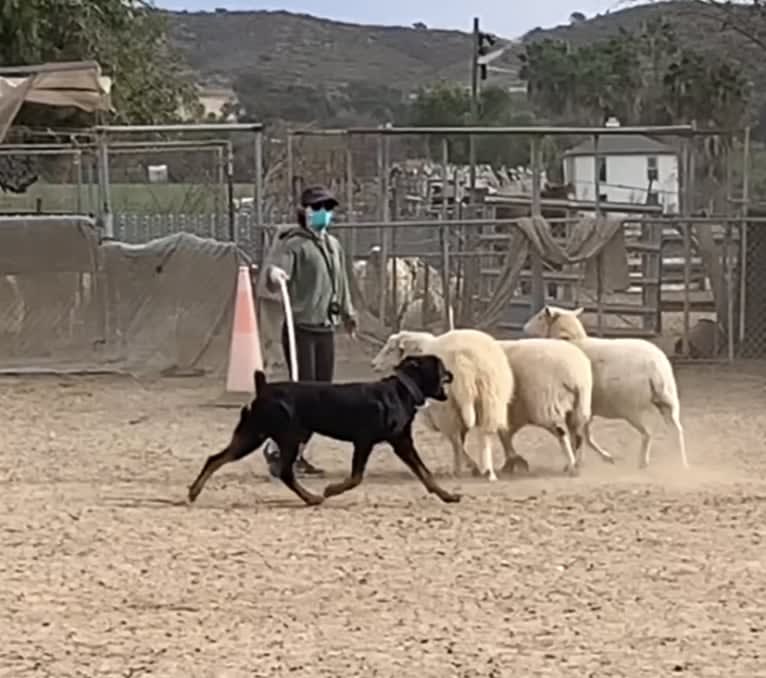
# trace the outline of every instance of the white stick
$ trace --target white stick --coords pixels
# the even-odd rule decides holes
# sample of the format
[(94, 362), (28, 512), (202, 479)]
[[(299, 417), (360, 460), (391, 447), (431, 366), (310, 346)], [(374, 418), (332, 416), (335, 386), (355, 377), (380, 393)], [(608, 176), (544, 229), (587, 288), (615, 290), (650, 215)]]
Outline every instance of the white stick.
[(296, 346), (291, 304), (286, 281), (280, 278), (279, 283), (288, 336), (288, 343), (290, 356), (289, 362), (290, 376), (292, 381), (298, 381), (297, 351)]
[(454, 324), (454, 316), (453, 307), (449, 305), (448, 310), (448, 319), (450, 331), (455, 329)]

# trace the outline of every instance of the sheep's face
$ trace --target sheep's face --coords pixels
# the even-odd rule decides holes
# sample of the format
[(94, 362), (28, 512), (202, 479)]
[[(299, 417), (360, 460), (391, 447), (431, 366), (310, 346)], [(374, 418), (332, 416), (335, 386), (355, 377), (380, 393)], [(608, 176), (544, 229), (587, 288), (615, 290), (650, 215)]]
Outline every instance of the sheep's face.
[(568, 339), (574, 339), (587, 336), (579, 319), (584, 309), (582, 307), (574, 310), (563, 309), (555, 306), (546, 306), (524, 323), (523, 332), (529, 336), (538, 337)]
[(372, 367), (377, 372), (390, 371), (406, 357), (423, 354), (424, 339), (427, 340), (434, 337), (428, 333), (420, 332), (411, 332), (404, 331), (390, 335), (380, 352), (372, 359)]

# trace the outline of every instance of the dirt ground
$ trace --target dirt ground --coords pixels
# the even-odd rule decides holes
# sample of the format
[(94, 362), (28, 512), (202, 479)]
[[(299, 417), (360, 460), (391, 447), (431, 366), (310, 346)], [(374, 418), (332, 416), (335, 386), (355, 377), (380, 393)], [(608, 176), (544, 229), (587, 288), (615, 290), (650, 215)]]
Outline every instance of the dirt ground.
[[(222, 382), (181, 379), (148, 382), (119, 377), (30, 377), (1, 379), (0, 512), (0, 676), (134, 676), (237, 678), (247, 676), (513, 676), (719, 676), (753, 678), (766, 672), (766, 370), (742, 368), (681, 367), (678, 371), (691, 468), (684, 473), (670, 432), (658, 438), (651, 468), (637, 471), (639, 436), (623, 423), (597, 421), (595, 434), (621, 460), (608, 467), (591, 451), (579, 478), (562, 476), (563, 459), (552, 436), (527, 428), (516, 442), (533, 467), (529, 476), (489, 481), (449, 477), (451, 454), (439, 436), (419, 430), (418, 445), (443, 484), (465, 493), (461, 504), (445, 505), (429, 495), (386, 449), (375, 453), (366, 482), (358, 489), (316, 508), (306, 508), (285, 488), (266, 479), (261, 454), (226, 468), (213, 477), (194, 506), (184, 504), (186, 490), (208, 455), (226, 444), (237, 411), (208, 406), (221, 390)], [(349, 467), (349, 450), (326, 439), (315, 439), (309, 456), (337, 478)], [(318, 490), (326, 480), (307, 481)]]

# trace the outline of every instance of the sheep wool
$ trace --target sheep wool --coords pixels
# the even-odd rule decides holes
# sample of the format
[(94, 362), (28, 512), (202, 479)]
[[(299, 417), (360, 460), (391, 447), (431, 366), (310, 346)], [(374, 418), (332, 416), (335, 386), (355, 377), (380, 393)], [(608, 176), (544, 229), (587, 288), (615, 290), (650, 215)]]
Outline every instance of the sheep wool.
[(482, 472), (492, 480), (496, 479), (492, 459), (491, 436), (507, 429), (508, 404), (513, 398), (513, 375), (501, 346), (491, 335), (475, 329), (456, 329), (437, 336), (427, 332), (402, 331), (391, 335), (373, 361), (373, 368), (379, 371), (390, 369), (406, 356), (430, 353), (440, 356), (455, 377), (448, 390), (449, 400), (445, 403), (431, 403), (423, 413), (429, 426), (447, 436), (453, 447), (453, 464), (455, 473), (459, 472), (461, 460), (466, 460), (476, 473), (477, 466), (465, 451), (465, 438), (469, 430), (478, 428), (482, 441)]
[[(506, 455), (506, 467), (511, 471), (521, 458), (514, 450), (511, 439), (514, 434), (527, 425), (539, 426), (557, 437), (567, 462), (566, 470), (573, 472), (582, 461), (582, 446), (587, 425), (591, 418), (591, 405), (593, 382), (591, 363), (581, 350), (569, 342), (557, 339), (531, 338), (518, 340), (500, 341), (513, 372), (515, 392), (509, 408), (509, 431), (500, 435)], [(601, 454), (606, 462), (613, 462), (611, 455)]]
[[(591, 407), (593, 415), (611, 419), (624, 419), (642, 435), (642, 449), (639, 466), (645, 467), (649, 464), (654, 421), (657, 413), (676, 430), (682, 465), (688, 467), (683, 428), (680, 421), (680, 405), (675, 377), (669, 360), (663, 351), (649, 341), (635, 338), (620, 338), (610, 339), (589, 337), (579, 318), (584, 309), (570, 310), (548, 305), (527, 321), (523, 329), (528, 335), (569, 340), (584, 352), (591, 361), (593, 373), (593, 393)], [(586, 428), (586, 441), (600, 453), (605, 453), (592, 438), (589, 423)]]

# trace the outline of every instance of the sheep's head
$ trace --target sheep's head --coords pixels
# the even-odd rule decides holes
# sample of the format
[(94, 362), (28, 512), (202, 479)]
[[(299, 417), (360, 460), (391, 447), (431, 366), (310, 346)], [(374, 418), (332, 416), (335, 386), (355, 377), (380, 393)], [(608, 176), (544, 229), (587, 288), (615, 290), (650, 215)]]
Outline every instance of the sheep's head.
[(405, 357), (423, 354), (426, 343), (435, 337), (427, 332), (403, 331), (390, 335), (380, 352), (372, 359), (372, 367), (377, 372), (390, 371)]
[(579, 318), (584, 311), (582, 307), (572, 310), (564, 309), (553, 306), (546, 306), (525, 323), (523, 330), (528, 336), (554, 338), (569, 340), (578, 339), (588, 336)]

